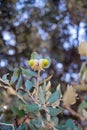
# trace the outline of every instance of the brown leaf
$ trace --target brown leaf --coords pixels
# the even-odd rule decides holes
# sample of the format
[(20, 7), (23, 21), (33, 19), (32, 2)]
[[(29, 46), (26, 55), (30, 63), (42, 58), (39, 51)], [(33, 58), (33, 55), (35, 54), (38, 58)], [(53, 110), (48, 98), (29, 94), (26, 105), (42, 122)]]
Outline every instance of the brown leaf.
[(63, 104), (66, 105), (71, 105), (76, 103), (76, 99), (77, 93), (76, 93), (74, 88), (72, 86), (68, 86), (66, 92), (64, 93), (63, 100)]
[(49, 90), (51, 86), (51, 83), (50, 80), (45, 88), (45, 91), (48, 91)]
[(78, 45), (78, 50), (79, 54), (83, 56), (87, 56), (87, 43), (85, 42), (81, 42), (79, 46)]

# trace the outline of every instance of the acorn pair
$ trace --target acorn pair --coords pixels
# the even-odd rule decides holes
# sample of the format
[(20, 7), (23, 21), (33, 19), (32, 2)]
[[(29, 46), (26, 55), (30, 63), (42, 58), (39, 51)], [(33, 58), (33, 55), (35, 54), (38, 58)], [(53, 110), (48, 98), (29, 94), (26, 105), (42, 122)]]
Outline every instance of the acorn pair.
[(46, 67), (47, 69), (47, 67), (49, 64), (49, 60), (47, 59), (39, 59), (41, 60), (34, 59), (30, 59), (32, 60), (28, 60), (30, 61), (28, 62), (31, 68), (35, 70), (33, 71), (40, 70), (44, 70)]

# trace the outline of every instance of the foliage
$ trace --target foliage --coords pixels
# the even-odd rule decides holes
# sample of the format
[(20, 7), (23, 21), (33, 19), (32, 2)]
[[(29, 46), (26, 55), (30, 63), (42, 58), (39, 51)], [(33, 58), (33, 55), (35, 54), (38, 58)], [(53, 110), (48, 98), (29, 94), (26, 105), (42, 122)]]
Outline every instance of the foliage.
[[(30, 66), (31, 66), (32, 70), (18, 67), (20, 68), (15, 68), (12, 76), (11, 79), (8, 79), (8, 74), (3, 75), (0, 79), (0, 88), (4, 97), (2, 98), (7, 98), (8, 102), (5, 101), (5, 105), (1, 108), (5, 110), (1, 112), (3, 116), (2, 117), (3, 127), (1, 124), (0, 127), (1, 129), (7, 126), (7, 127), (11, 127), (11, 129), (24, 130), (81, 130), (85, 130), (87, 127), (87, 99), (86, 94), (87, 88), (86, 81), (87, 81), (85, 72), (87, 72), (87, 70), (86, 63), (83, 63), (79, 76), (80, 83), (72, 83), (69, 87), (68, 85), (66, 91), (62, 92), (62, 88), (60, 84), (57, 86), (55, 91), (53, 93), (51, 90), (52, 85), (50, 79), (51, 81), (52, 76), (50, 76), (42, 80), (40, 80), (41, 73), (42, 71), (44, 72), (50, 66), (51, 62), (50, 58), (40, 58), (40, 55), (35, 52), (31, 54), (31, 58), (29, 61)], [(63, 115), (66, 109), (72, 116), (72, 118), (68, 118), (66, 122), (64, 118), (65, 117), (60, 117)], [(8, 110), (11, 114), (11, 118), (8, 114), (9, 118), (9, 119), (4, 117), (7, 111), (8, 113)], [(78, 103), (77, 108), (77, 110), (73, 109), (72, 105), (76, 104), (77, 103)], [(11, 125), (5, 124), (7, 123), (11, 123), (13, 124)], [(44, 59), (46, 62), (44, 67)], [(16, 119), (12, 122), (12, 118)], [(30, 63), (33, 59), (33, 64)], [(4, 106), (8, 105), (7, 106), (7, 107)], [(79, 104), (78, 102), (79, 99)]]
[[(81, 61), (76, 49), (78, 42), (81, 38), (83, 39), (87, 39), (86, 33), (87, 15), (87, 4), (86, 0), (41, 0), (41, 4), (38, 0), (0, 0), (0, 70), (1, 68), (0, 76), (1, 76), (6, 73), (12, 73), (15, 66), (21, 66), (25, 68), (27, 68), (27, 62), (26, 64), (27, 59), (30, 59), (30, 55), (32, 51), (37, 51), (42, 55), (49, 55), (53, 61), (50, 68), (46, 71), (46, 73), (50, 73), (55, 72), (55, 76), (54, 76), (52, 81), (54, 85), (54, 88), (57, 84), (58, 80), (60, 80), (59, 82), (60, 82), (62, 77), (64, 77), (68, 73), (77, 73), (78, 70), (80, 66)], [(70, 78), (69, 82), (74, 79), (74, 78), (75, 77), (70, 75)], [(79, 32), (83, 29), (84, 30), (84, 34), (83, 34)], [(59, 64), (62, 64), (63, 68), (58, 67)], [(65, 81), (66, 78), (62, 79)]]

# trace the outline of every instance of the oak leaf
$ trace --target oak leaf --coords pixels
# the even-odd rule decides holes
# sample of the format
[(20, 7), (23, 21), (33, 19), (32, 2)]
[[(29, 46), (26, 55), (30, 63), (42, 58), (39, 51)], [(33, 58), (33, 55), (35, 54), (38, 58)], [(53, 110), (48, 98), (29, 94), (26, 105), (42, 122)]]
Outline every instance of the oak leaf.
[(63, 100), (63, 104), (68, 106), (76, 103), (76, 98), (77, 94), (75, 90), (72, 86), (68, 86), (66, 92), (64, 93)]

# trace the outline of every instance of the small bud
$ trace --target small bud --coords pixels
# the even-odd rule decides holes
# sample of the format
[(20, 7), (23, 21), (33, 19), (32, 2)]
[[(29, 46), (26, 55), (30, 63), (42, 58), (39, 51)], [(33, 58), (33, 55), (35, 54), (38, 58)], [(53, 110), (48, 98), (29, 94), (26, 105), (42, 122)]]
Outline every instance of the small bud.
[(38, 70), (39, 62), (36, 58), (34, 61), (34, 62), (33, 66), (31, 68), (35, 70), (35, 71)]
[(45, 59), (40, 59), (39, 62), (39, 66), (40, 70), (44, 70), (44, 66), (43, 61)]

